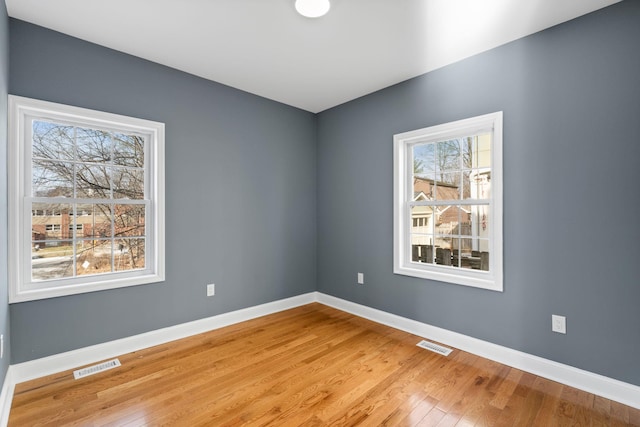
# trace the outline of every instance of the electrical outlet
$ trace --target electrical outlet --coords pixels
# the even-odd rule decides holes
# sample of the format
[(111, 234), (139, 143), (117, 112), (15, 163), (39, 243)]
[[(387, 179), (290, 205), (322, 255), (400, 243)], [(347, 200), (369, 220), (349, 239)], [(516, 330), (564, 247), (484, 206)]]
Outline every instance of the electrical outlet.
[(359, 272), (358, 274), (357, 272), (357, 283), (361, 285), (365, 284), (364, 283), (364, 274)]
[(4, 354), (4, 339), (3, 334), (0, 334), (0, 359), (2, 359)]
[(566, 334), (566, 316), (552, 315), (552, 331), (557, 333)]
[(207, 296), (214, 296), (215, 294), (215, 284), (208, 284), (207, 287)]

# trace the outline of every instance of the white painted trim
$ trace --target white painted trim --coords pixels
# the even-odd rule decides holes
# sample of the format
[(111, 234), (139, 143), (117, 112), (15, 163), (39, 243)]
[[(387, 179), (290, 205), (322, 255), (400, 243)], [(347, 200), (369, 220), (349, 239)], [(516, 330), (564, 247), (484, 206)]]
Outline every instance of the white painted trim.
[(244, 321), (311, 303), (316, 301), (316, 293), (309, 293), (210, 317), (148, 332), (141, 334), (46, 357), (13, 365), (15, 384), (108, 359), (128, 353), (217, 329)]
[(427, 324), (321, 293), (318, 293), (317, 301), (325, 305), (389, 326), (492, 360), (560, 383), (640, 409), (640, 387), (604, 376), (536, 356)]
[(8, 423), (9, 416), (13, 397), (14, 390), (16, 382), (14, 379), (14, 370), (12, 366), (9, 366), (4, 381), (0, 395), (0, 427), (6, 427)]

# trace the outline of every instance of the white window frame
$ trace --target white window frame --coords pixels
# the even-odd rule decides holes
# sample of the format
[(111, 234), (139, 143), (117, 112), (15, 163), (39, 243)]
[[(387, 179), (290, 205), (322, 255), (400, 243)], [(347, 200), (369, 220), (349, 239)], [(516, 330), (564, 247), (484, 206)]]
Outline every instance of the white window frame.
[[(403, 275), (433, 280), (503, 292), (503, 213), (502, 138), (503, 116), (502, 111), (394, 135), (394, 273)], [(435, 142), (475, 135), (492, 130), (491, 163), (491, 196), (489, 204), (490, 244), (489, 271), (474, 270), (444, 266), (436, 264), (412, 262), (410, 233), (412, 224), (409, 204), (413, 199), (413, 160), (412, 147), (419, 143)]]
[[(9, 248), (8, 266), (9, 280), (9, 302), (14, 303), (161, 282), (165, 280), (164, 157), (164, 124), (157, 122), (39, 100), (9, 95), (8, 193)], [(149, 206), (148, 215), (145, 219), (146, 235), (146, 260), (144, 269), (41, 281), (31, 281), (31, 194), (27, 194), (31, 184), (31, 140), (33, 119), (41, 119), (107, 130), (131, 132), (145, 136), (145, 169), (148, 173), (145, 183), (145, 203)]]

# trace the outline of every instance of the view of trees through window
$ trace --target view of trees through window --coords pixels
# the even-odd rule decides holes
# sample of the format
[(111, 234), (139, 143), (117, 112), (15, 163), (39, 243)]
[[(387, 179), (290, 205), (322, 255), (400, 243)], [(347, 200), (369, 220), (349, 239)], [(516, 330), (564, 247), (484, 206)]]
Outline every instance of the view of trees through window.
[(489, 216), (491, 181), (491, 133), (435, 142), (416, 143), (412, 148), (413, 172), (413, 199), (410, 205), (411, 227), (410, 231), (411, 247), (411, 261), (421, 263), (433, 263), (453, 267), (483, 270), (489, 270)]
[(145, 220), (148, 207), (145, 197), (145, 138), (139, 135), (115, 132), (41, 120), (32, 120), (31, 209), (31, 280), (49, 280), (96, 274), (145, 269), (146, 237)]

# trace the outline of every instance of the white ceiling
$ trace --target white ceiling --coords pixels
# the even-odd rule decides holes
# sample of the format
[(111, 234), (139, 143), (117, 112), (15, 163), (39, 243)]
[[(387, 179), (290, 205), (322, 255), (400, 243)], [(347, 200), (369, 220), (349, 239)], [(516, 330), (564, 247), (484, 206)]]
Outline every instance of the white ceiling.
[(143, 58), (312, 112), (318, 112), (353, 99), (615, 3), (621, 0), (331, 0), (331, 10), (325, 17), (314, 19), (304, 18), (295, 13), (293, 0), (5, 0), (10, 16)]

